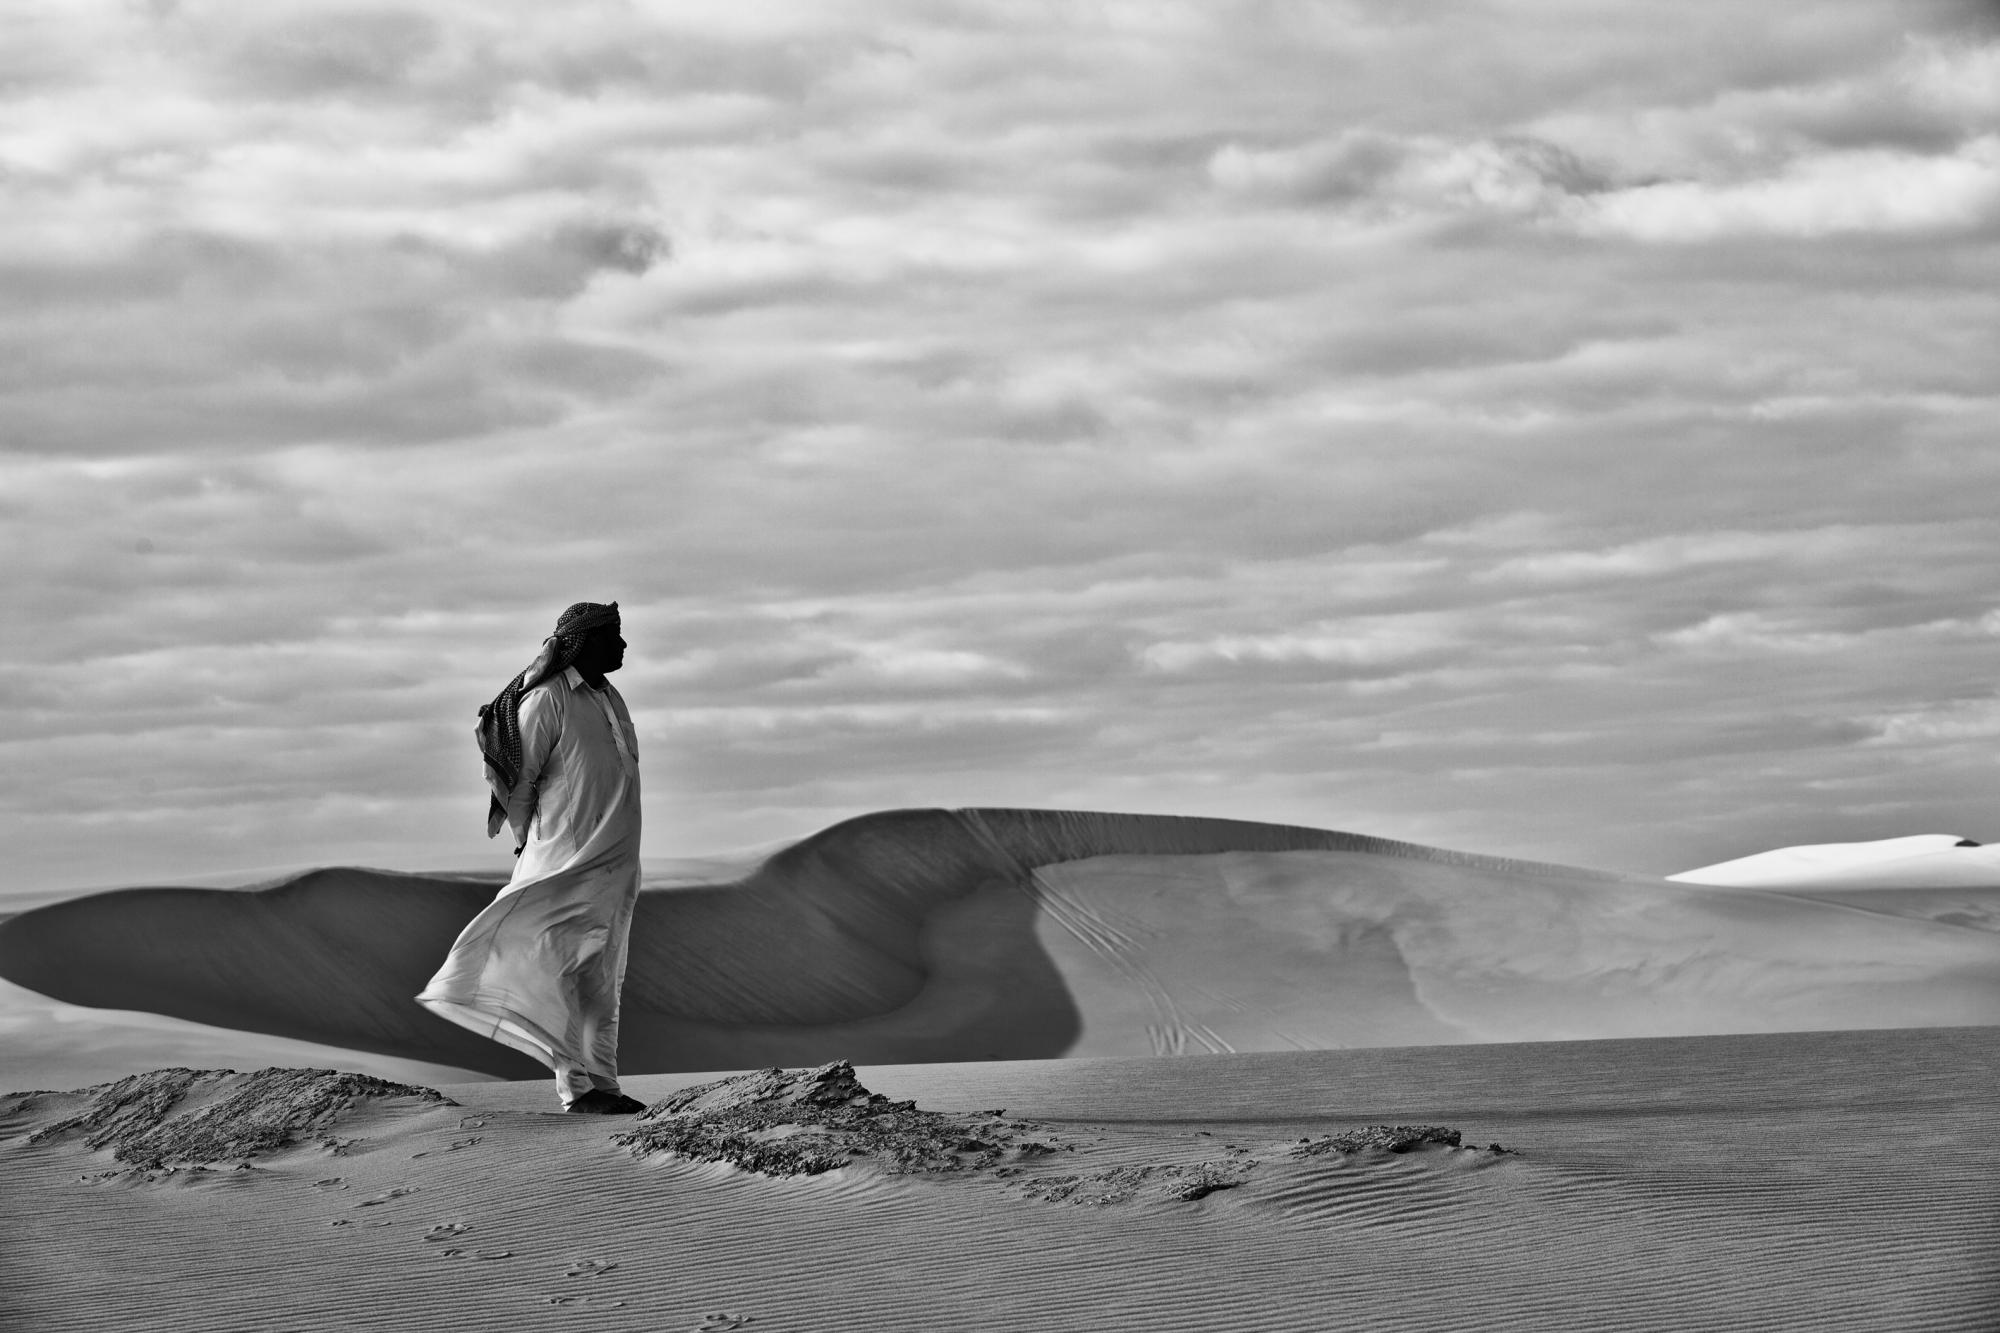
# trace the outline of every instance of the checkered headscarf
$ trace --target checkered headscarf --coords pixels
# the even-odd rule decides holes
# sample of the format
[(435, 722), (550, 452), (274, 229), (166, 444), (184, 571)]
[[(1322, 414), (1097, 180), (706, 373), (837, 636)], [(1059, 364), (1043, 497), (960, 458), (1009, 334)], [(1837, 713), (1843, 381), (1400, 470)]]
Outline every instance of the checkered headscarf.
[(488, 815), (488, 837), (496, 836), (506, 819), (506, 800), (520, 780), (522, 745), (519, 724), (519, 704), (526, 691), (567, 669), (577, 657), (590, 634), (601, 627), (620, 628), (620, 617), (616, 601), (607, 605), (583, 602), (571, 605), (559, 617), (554, 634), (547, 638), (538, 657), (489, 703), (481, 706), (475, 732), (486, 767), (486, 776), (492, 792)]

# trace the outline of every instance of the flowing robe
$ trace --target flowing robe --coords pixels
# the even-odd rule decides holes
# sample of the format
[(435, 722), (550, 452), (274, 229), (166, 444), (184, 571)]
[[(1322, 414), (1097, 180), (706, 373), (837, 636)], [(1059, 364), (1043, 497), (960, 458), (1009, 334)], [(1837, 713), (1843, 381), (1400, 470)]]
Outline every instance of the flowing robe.
[(512, 878), (492, 903), (465, 927), (441, 967), (416, 1000), (443, 1017), (535, 1057), (554, 1071), (564, 1106), (594, 1088), (616, 1093), (618, 1012), (630, 923), (639, 883), (640, 808), (636, 735), (625, 704), (614, 687), (594, 691), (572, 667), (526, 692), (521, 699), (522, 772), (506, 803), (508, 823), (522, 848)]

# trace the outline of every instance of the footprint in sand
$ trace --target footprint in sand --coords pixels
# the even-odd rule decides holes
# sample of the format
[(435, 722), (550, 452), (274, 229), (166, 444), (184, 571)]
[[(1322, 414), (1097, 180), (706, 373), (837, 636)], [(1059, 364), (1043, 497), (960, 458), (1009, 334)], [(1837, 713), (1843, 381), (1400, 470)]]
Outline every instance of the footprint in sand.
[(548, 1303), (553, 1306), (571, 1308), (611, 1309), (624, 1307), (626, 1301), (587, 1295), (559, 1295), (548, 1298)]
[(370, 1207), (385, 1204), (400, 1198), (406, 1197), (419, 1191), (419, 1187), (395, 1187), (379, 1195), (356, 1203), (354, 1207)]
[(453, 1222), (434, 1225), (422, 1238), (426, 1241), (440, 1241), (454, 1238), (472, 1229), (471, 1224)]
[(593, 1278), (600, 1277), (618, 1267), (617, 1262), (608, 1262), (591, 1259), (574, 1260), (565, 1270), (565, 1277), (584, 1277)]
[(446, 1152), (458, 1150), (475, 1145), (482, 1141), (482, 1136), (471, 1136), (466, 1138), (452, 1141), (444, 1150), (425, 1150), (412, 1154), (412, 1160), (425, 1157), (431, 1155), (435, 1152)]
[(484, 1128), (486, 1123), (483, 1119), (475, 1117), (463, 1117), (457, 1127), (461, 1130)]
[(440, 1257), (450, 1259), (463, 1258), (477, 1260), (495, 1260), (513, 1257), (513, 1252), (505, 1250), (470, 1250), (453, 1247), (440, 1251)]
[(323, 1188), (345, 1189), (349, 1188), (340, 1177), (332, 1177), (313, 1182), (315, 1188)]
[(730, 1312), (713, 1312), (703, 1316), (703, 1322), (695, 1326), (693, 1333), (725, 1333), (729, 1330), (739, 1329), (755, 1321), (754, 1316)]

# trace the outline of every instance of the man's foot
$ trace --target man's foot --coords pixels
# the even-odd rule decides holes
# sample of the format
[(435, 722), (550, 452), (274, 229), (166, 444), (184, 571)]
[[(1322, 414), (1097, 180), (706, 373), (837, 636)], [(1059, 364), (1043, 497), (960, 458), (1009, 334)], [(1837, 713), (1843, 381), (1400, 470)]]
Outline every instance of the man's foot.
[(600, 1089), (592, 1089), (576, 1099), (566, 1108), (569, 1113), (615, 1115), (637, 1114), (646, 1110), (645, 1104), (621, 1093), (610, 1092)]

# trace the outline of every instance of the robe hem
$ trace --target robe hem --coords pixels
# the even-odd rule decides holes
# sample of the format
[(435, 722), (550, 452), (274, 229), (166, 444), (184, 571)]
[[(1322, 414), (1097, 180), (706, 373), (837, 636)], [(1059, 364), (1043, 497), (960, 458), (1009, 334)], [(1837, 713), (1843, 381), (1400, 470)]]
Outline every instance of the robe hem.
[(484, 1036), (527, 1054), (552, 1070), (558, 1067), (559, 1061), (554, 1045), (529, 1022), (509, 1012), (484, 1009), (472, 1004), (420, 994), (415, 1000), (441, 1017)]

